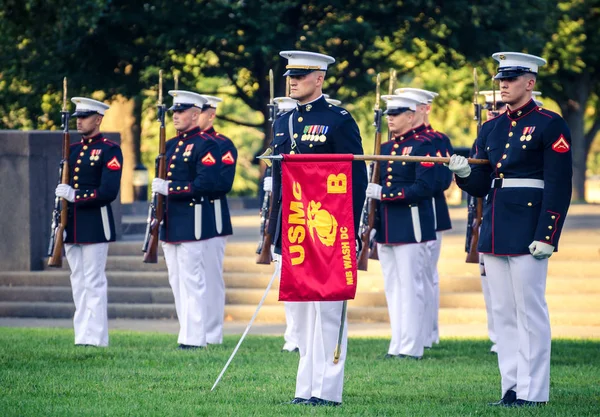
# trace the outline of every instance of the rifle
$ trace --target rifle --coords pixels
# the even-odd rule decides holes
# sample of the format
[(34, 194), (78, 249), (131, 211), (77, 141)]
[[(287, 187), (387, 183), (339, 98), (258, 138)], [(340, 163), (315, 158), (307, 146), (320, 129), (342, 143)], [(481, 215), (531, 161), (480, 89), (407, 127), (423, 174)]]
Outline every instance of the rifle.
[[(468, 198), (468, 213), (466, 237), (465, 249), (467, 253), (466, 259), (466, 263), (479, 263), (479, 255), (477, 251), (479, 236), (479, 230), (481, 223), (483, 207), (483, 199), (470, 196)], [(478, 102), (479, 89), (478, 89), (477, 71), (474, 67), (473, 73), (474, 85), (474, 97), (473, 101), (474, 109), (474, 119), (477, 124), (477, 135), (478, 137), (481, 127), (481, 106)]]
[[(64, 234), (68, 220), (68, 204), (67, 199), (56, 197), (52, 216), (51, 233), (48, 251), (48, 266), (58, 268), (62, 267), (62, 254), (64, 243)], [(63, 106), (61, 112), (61, 119), (63, 131), (62, 158), (59, 169), (59, 184), (69, 184), (70, 179), (69, 158), (70, 143), (69, 122), (70, 117), (67, 106), (67, 77), (63, 78)]]
[[(272, 261), (271, 249), (272, 241), (272, 237), (267, 229), (269, 213), (270, 213), (272, 205), (272, 200), (269, 192), (265, 192), (261, 208), (261, 219), (259, 243), (256, 251), (257, 255), (256, 264), (270, 264)], [(271, 129), (269, 133), (271, 141), (272, 141), (273, 124), (276, 118), (276, 106), (274, 102), (274, 79), (272, 68), (269, 72), (270, 94), (270, 101), (268, 106), (269, 112), (269, 122), (271, 122)], [(265, 178), (271, 175), (271, 168), (269, 163), (265, 172)], [(263, 155), (272, 153), (271, 148), (268, 148)]]
[[(394, 94), (394, 90), (396, 78), (396, 70), (390, 68), (389, 83), (388, 95), (392, 95)], [(388, 141), (391, 140), (392, 133), (391, 132), (388, 127)], [(379, 259), (377, 258), (370, 258), (373, 259)], [(379, 154), (379, 151), (376, 153)]]
[[(161, 223), (163, 219), (165, 198), (162, 194), (153, 193), (149, 210), (147, 221), (147, 227), (142, 250), (144, 254), (143, 263), (158, 263), (158, 251), (159, 229)], [(156, 159), (156, 178), (166, 179), (166, 144), (165, 121), (166, 106), (163, 104), (162, 89), (162, 83), (163, 73), (161, 69), (159, 72), (159, 80), (157, 110), (157, 118), (160, 123), (159, 138), (159, 153)]]
[[(393, 96), (394, 92), (397, 74), (395, 69), (391, 69), (390, 72), (388, 94)], [(373, 182), (379, 184), (380, 180), (380, 165), (375, 160), (372, 164), (372, 168)], [(378, 255), (377, 246), (373, 239), (370, 243), (369, 259), (378, 260)], [(373, 212), (373, 225), (375, 218), (375, 214), (377, 207), (377, 202), (371, 202), (371, 207), (369, 213)], [(379, 142), (376, 142), (376, 146), (373, 152), (377, 155), (381, 154), (380, 153), (381, 140), (379, 137)], [(379, 113), (379, 121), (375, 121), (374, 123), (378, 123), (381, 125), (381, 121), (382, 113)], [(388, 128), (388, 141), (391, 140), (392, 133)], [(381, 130), (381, 126), (378, 129)]]
[[(359, 270), (367, 271), (368, 267), (368, 259), (378, 259), (376, 250), (376, 246), (372, 240), (370, 235), (375, 226), (375, 218), (377, 207), (377, 201), (374, 199), (365, 199), (361, 216), (360, 233), (362, 244), (361, 250), (358, 257), (357, 266)], [(374, 146), (374, 155), (380, 154), (381, 140), (381, 131), (382, 111), (380, 107), (380, 76), (378, 73), (376, 88), (376, 98), (374, 110), (375, 139)], [(375, 161), (370, 165), (370, 181), (376, 183), (380, 183), (380, 166), (379, 162)]]

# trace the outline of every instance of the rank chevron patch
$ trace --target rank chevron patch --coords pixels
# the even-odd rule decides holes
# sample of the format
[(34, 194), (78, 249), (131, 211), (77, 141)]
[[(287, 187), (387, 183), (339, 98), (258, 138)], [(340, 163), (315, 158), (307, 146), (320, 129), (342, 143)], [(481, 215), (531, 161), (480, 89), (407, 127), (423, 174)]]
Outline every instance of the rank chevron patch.
[(216, 162), (216, 161), (212, 155), (211, 152), (208, 152), (201, 160), (201, 161), (204, 165), (211, 166), (215, 164)]
[[(432, 167), (436, 164), (433, 162), (426, 162), (424, 161), (420, 163), (423, 166), (428, 168), (431, 167)], [(428, 157), (432, 156), (428, 153), (424, 156)]]
[(231, 165), (235, 163), (235, 160), (231, 152), (232, 151), (229, 151), (223, 155), (222, 158), (222, 162), (228, 165)]
[(115, 156), (106, 164), (107, 168), (114, 171), (121, 169), (121, 165), (116, 156)]
[(565, 153), (569, 151), (570, 150), (570, 146), (569, 144), (562, 134), (561, 134), (559, 138), (552, 144), (552, 149), (556, 152), (561, 153)]

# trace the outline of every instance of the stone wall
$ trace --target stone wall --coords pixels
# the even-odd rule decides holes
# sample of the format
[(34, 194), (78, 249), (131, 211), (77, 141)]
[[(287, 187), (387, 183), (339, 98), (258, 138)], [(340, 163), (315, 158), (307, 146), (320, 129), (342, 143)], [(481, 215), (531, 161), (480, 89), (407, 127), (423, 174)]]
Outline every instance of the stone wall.
[[(0, 218), (0, 270), (26, 271), (43, 269), (49, 242), (55, 188), (58, 182), (58, 172), (62, 149), (62, 132), (38, 131), (0, 131)], [(116, 225), (117, 240), (122, 236), (121, 220), (122, 216), (120, 196), (112, 204)], [(105, 137), (120, 144), (120, 135), (116, 133), (105, 133)], [(80, 141), (80, 135), (74, 131), (71, 135), (71, 142)]]

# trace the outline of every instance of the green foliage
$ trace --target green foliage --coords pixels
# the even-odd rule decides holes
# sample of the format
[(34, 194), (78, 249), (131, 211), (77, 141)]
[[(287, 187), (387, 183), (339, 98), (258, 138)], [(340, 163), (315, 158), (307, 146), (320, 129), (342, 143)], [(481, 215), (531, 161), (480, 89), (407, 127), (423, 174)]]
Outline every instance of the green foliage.
[[(126, 0), (81, 0), (75, 3), (62, 0), (0, 0), (0, 127), (15, 129), (57, 129), (60, 121), (62, 77), (69, 77), (69, 96), (89, 95), (108, 100), (120, 94), (134, 100), (134, 141), (139, 142), (144, 164), (153, 165), (157, 127), (152, 122), (159, 67), (166, 70), (166, 84), (172, 86), (173, 74), (178, 73), (181, 87), (226, 98), (219, 112), (217, 127), (240, 147), (239, 166), (234, 191), (239, 194), (250, 194), (256, 190), (257, 167), (250, 162), (255, 152), (265, 146), (267, 130), (268, 71), (273, 68), (276, 78), (276, 95), (284, 95), (285, 87), (283, 76), (285, 62), (277, 52), (294, 48), (331, 54), (337, 60), (328, 72), (324, 91), (343, 102), (359, 122), (368, 153), (372, 147), (372, 109), (376, 74), (394, 68), (398, 71), (398, 86), (416, 86), (439, 92), (430, 118), (434, 127), (447, 133), (456, 146), (469, 146), (476, 134), (472, 117), (472, 67), (480, 69), (480, 89), (488, 88), (497, 63), (488, 57), (497, 50), (513, 50), (541, 54), (549, 59), (549, 65), (542, 69), (539, 85), (546, 98), (554, 99), (567, 119), (573, 115), (574, 149), (584, 149), (584, 162), (588, 150), (598, 151), (592, 143), (600, 127), (598, 70), (600, 66), (600, 6), (598, 0), (541, 1), (518, 8), (511, 2), (492, 0), (487, 2), (412, 0), (401, 1), (315, 0), (258, 0), (254, 1), (194, 0), (141, 2)], [(591, 173), (600, 172), (590, 155)]]
[(349, 343), (342, 407), (313, 408), (282, 404), (293, 398), (298, 358), (296, 354), (280, 353), (282, 337), (248, 336), (214, 393), (210, 389), (240, 336), (226, 336), (224, 344), (199, 351), (176, 351), (176, 336), (112, 331), (110, 348), (73, 347), (73, 331), (60, 329), (26, 329), (0, 328), (0, 384), (2, 388), (0, 407), (3, 416), (60, 416), (83, 415), (189, 416), (352, 415), (430, 415), (441, 416), (472, 415), (596, 415), (599, 406), (600, 380), (597, 370), (600, 365), (599, 341), (554, 340), (552, 348), (552, 376), (551, 401), (546, 407), (523, 410), (491, 409), (486, 403), (499, 399), (500, 387), (496, 356), (489, 353), (489, 342), (481, 340), (442, 340), (441, 344), (428, 351), (422, 361), (382, 360), (389, 341), (384, 339), (351, 339)]

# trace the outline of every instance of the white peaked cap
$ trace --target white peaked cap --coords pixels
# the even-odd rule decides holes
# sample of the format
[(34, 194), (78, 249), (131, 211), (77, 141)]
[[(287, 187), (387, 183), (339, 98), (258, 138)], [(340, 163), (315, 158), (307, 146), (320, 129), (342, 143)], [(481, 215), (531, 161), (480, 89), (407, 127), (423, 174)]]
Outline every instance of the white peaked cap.
[(85, 117), (93, 114), (97, 114), (104, 115), (105, 111), (111, 107), (106, 104), (93, 99), (81, 97), (74, 97), (70, 100), (76, 105), (75, 111), (72, 116), (75, 117)]
[(412, 98), (416, 100), (421, 104), (427, 104), (432, 102), (434, 97), (438, 94), (430, 91), (421, 89), (413, 88), (399, 88), (394, 91), (395, 95), (400, 95), (406, 97)]
[(499, 62), (498, 73), (494, 78), (496, 79), (511, 78), (517, 77), (524, 74), (529, 73), (538, 74), (538, 68), (546, 64), (546, 60), (537, 56), (523, 53), (513, 52), (497, 52), (491, 56)]
[(219, 103), (223, 101), (221, 98), (213, 96), (207, 95), (202, 95), (207, 101), (206, 106), (209, 106), (216, 109)]
[(296, 108), (298, 103), (297, 100), (293, 99), (289, 97), (278, 97), (274, 98), (274, 100), (275, 104), (276, 103), (278, 111), (281, 112), (286, 112), (292, 110)]
[(192, 107), (196, 107), (202, 109), (208, 102), (207, 98), (197, 93), (192, 92), (183, 90), (171, 90), (167, 93), (173, 97), (173, 106), (168, 110), (185, 110)]
[(384, 114), (391, 114), (389, 115), (399, 114), (405, 111), (410, 110), (415, 111), (418, 104), (422, 104), (420, 101), (414, 98), (407, 95), (382, 95), (380, 98), (386, 102), (387, 109)]
[(280, 55), (288, 60), (288, 64), (286, 66), (287, 71), (282, 75), (287, 76), (294, 76), (305, 75), (311, 72), (321, 70), (326, 71), (329, 65), (334, 63), (335, 59), (330, 56), (318, 53), (302, 51), (281, 51)]

